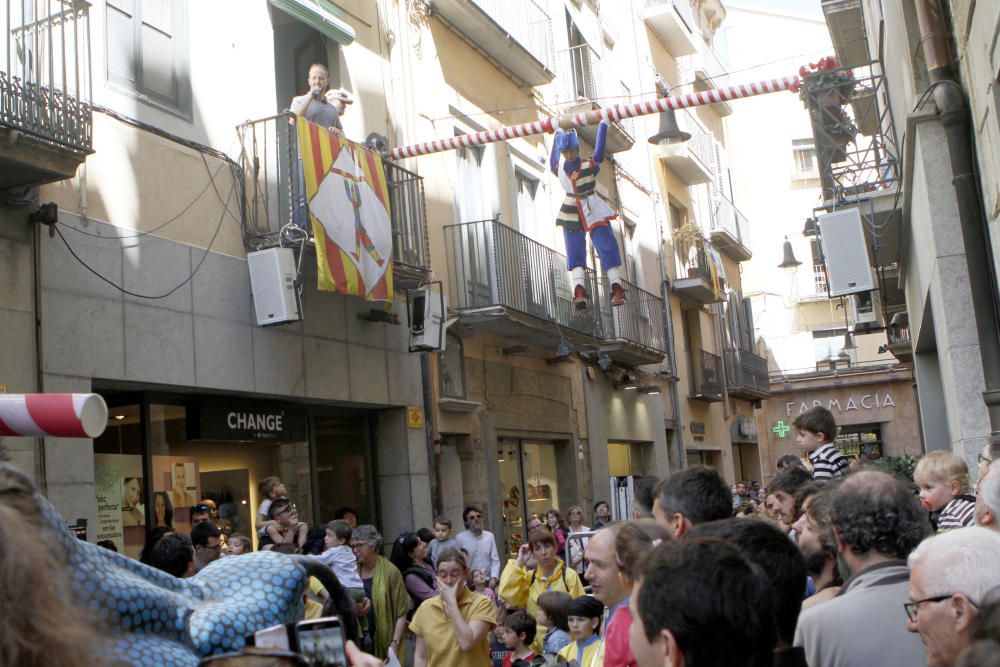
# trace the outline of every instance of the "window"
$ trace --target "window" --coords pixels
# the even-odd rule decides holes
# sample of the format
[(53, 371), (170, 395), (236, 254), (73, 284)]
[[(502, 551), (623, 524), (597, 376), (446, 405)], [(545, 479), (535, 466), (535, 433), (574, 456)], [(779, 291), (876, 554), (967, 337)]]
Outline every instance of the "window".
[(850, 359), (848, 352), (844, 348), (844, 341), (847, 330), (842, 328), (812, 331), (816, 366), (830, 364), (838, 364), (849, 365)]
[(813, 260), (814, 292), (817, 295), (828, 295), (828, 278), (820, 240), (816, 237), (810, 238), (810, 247)]
[(538, 220), (536, 198), (539, 186), (539, 180), (523, 171), (519, 168), (515, 168), (515, 177), (517, 189), (516, 200), (518, 227), (520, 232), (534, 239), (539, 240)]
[(186, 4), (183, 0), (107, 0), (107, 76), (110, 83), (135, 95), (145, 102), (188, 118), (192, 115), (190, 86)]
[(462, 342), (458, 336), (452, 333), (447, 333), (445, 349), (439, 355), (441, 396), (447, 398), (466, 399), (466, 392), (464, 382), (464, 358)]
[(636, 221), (627, 215), (623, 213), (621, 217), (622, 227), (622, 240), (624, 247), (624, 255), (625, 275), (626, 279), (636, 284), (640, 283), (636, 261), (638, 254), (638, 249), (635, 237), (637, 226)]
[(818, 173), (818, 165), (814, 141), (811, 137), (806, 139), (797, 139), (792, 141), (792, 147), (795, 164), (796, 175), (801, 176), (810, 176)]

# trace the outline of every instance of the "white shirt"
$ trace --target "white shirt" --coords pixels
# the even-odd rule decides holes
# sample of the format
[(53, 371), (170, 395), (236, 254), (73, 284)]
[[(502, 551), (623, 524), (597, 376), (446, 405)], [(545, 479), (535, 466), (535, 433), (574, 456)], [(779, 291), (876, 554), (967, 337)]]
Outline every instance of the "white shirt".
[(477, 569), (487, 573), (489, 578), (498, 580), (500, 572), (500, 561), (494, 536), (491, 532), (485, 530), (478, 536), (468, 529), (459, 533), (455, 538), (459, 548), (466, 550), (469, 556), (469, 564), (470, 570)]

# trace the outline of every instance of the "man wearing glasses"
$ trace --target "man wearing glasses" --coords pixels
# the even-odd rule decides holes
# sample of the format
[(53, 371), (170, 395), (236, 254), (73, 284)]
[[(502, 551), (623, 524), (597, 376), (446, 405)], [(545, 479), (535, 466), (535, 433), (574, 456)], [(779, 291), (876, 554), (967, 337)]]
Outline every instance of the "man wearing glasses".
[(459, 548), (465, 550), (469, 558), (469, 570), (480, 570), (488, 574), (490, 587), (495, 588), (499, 579), (500, 569), (500, 561), (494, 535), (490, 532), (484, 530), (482, 522), (483, 514), (479, 507), (469, 505), (463, 511), (463, 520), (466, 530), (459, 533), (455, 538)]
[(194, 548), (194, 565), (196, 573), (212, 562), (220, 558), (222, 548), (221, 531), (209, 521), (205, 521), (193, 526), (191, 533), (191, 541)]
[(837, 543), (838, 560), (844, 584), (838, 597), (816, 605), (801, 614), (793, 645), (803, 647), (809, 667), (852, 667), (877, 664), (881, 667), (911, 667), (927, 664), (927, 654), (919, 638), (909, 632), (901, 614), (901, 606), (909, 600), (910, 584), (906, 559), (928, 533), (929, 527), (925, 510), (904, 483), (885, 473), (866, 470), (850, 475), (831, 493), (830, 521)]
[(906, 613), (908, 630), (919, 635), (927, 650), (927, 667), (951, 667), (957, 663), (960, 654), (969, 642), (971, 624), (989, 591), (1000, 585), (1000, 534), (985, 528), (970, 527), (950, 531), (926, 540), (909, 556), (911, 575), (909, 587), (910, 600), (903, 604)]

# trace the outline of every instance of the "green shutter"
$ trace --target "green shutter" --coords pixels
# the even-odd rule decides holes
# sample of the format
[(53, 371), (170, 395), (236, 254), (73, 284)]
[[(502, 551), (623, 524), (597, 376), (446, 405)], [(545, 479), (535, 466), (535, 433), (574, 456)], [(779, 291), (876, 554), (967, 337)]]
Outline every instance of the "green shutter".
[(351, 26), (322, 7), (314, 0), (269, 0), (270, 4), (345, 46), (351, 44), (355, 38), (355, 31)]

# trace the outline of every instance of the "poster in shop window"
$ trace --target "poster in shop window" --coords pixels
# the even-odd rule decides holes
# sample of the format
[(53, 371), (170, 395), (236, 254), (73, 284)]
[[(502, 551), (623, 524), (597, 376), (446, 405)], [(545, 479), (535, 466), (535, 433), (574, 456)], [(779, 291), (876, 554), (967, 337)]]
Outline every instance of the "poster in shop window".
[(142, 458), (138, 455), (106, 454), (97, 453), (95, 457), (95, 492), (97, 508), (96, 541), (111, 541), (120, 552), (133, 557), (138, 557), (145, 539), (145, 522), (144, 489), (142, 474)]

